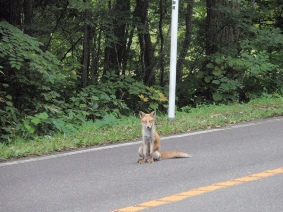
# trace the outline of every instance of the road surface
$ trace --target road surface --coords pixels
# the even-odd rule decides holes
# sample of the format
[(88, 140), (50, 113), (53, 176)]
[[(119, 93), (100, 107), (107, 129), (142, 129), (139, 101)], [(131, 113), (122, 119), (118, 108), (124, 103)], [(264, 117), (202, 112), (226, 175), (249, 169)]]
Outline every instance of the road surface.
[(190, 153), (192, 158), (165, 160), (150, 164), (137, 164), (137, 153), (140, 142), (136, 142), (88, 149), (23, 160), (10, 161), (5, 163), (0, 163), (0, 211), (7, 212), (68, 211), (81, 212), (96, 211), (100, 212), (107, 211), (166, 211), (170, 212), (189, 211), (193, 212), (208, 211), (240, 211), (269, 211), (283, 211), (283, 117), (278, 117), (214, 130), (202, 131), (162, 138), (162, 151), (178, 150)]

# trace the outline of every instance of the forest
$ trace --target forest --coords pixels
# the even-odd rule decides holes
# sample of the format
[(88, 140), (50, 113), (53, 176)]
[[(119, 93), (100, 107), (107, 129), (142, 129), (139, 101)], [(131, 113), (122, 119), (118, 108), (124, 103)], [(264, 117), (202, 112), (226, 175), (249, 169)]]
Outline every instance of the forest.
[[(121, 117), (135, 114), (140, 110), (146, 111), (155, 110), (163, 113), (167, 113), (169, 75), (171, 7), (173, 1), (165, 0), (64, 0), (0, 0), (0, 142), (9, 143), (19, 138), (28, 139), (38, 136), (60, 133), (68, 134), (79, 128), (84, 122), (95, 122), (106, 117)], [(194, 107), (205, 104), (228, 104), (236, 102), (246, 103), (265, 94), (283, 95), (283, 2), (279, 0), (179, 0), (179, 11), (176, 102), (177, 110), (187, 107)]]

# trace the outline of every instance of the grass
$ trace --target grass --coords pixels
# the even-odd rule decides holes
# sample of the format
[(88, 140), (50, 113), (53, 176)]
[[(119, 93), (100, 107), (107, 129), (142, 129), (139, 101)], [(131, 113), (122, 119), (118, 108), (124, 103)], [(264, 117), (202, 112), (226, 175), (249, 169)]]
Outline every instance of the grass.
[[(0, 143), (0, 162), (12, 158), (18, 158), (37, 155), (41, 155), (87, 147), (93, 146), (104, 145), (121, 142), (126, 142), (132, 140), (140, 139), (141, 135), (140, 122), (137, 117), (132, 116), (119, 119), (109, 119), (104, 124), (100, 124), (100, 127), (92, 123), (88, 122), (76, 133), (68, 136), (62, 135), (39, 137), (33, 140), (21, 140), (15, 141), (7, 145)], [(217, 105), (201, 106), (194, 108), (184, 108), (182, 112), (176, 112), (176, 118), (172, 121), (168, 121), (166, 115), (158, 114), (157, 121), (157, 130), (162, 136), (172, 134), (188, 132), (196, 130), (216, 128), (239, 123), (276, 116), (283, 115), (283, 97), (276, 97), (266, 96), (261, 98), (253, 100), (246, 104)]]

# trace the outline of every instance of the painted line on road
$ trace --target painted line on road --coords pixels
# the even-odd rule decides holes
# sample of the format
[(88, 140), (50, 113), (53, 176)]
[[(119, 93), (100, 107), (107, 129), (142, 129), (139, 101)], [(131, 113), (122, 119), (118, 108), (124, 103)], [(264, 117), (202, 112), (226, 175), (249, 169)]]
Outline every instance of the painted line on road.
[(254, 174), (247, 176), (237, 178), (227, 181), (217, 183), (207, 186), (197, 188), (169, 196), (154, 200), (127, 207), (119, 209), (112, 211), (113, 212), (134, 212), (155, 207), (162, 205), (176, 202), (206, 193), (212, 192), (216, 190), (225, 188), (233, 186), (250, 182), (258, 180), (276, 175), (281, 174), (283, 174), (283, 167), (280, 168), (271, 170), (269, 170), (259, 173)]
[[(0, 163), (0, 167), (19, 164), (32, 162), (45, 160), (63, 157), (74, 155), (91, 152), (110, 149), (117, 148), (134, 145), (141, 143), (143, 141), (138, 141), (130, 142), (118, 144), (99, 147), (95, 147), (81, 150), (77, 150), (69, 152), (60, 153), (56, 153), (51, 155), (34, 157), (34, 158), (24, 159), (14, 160), (16, 161), (2, 162)], [(163, 141), (172, 139), (173, 138), (180, 138), (210, 133), (228, 130), (246, 127), (255, 126), (263, 124), (275, 122), (283, 120), (282, 119), (282, 117), (278, 117), (274, 118), (258, 121), (245, 123), (234, 125), (224, 127), (220, 128), (206, 130), (200, 131), (190, 132), (181, 134), (162, 137), (161, 138)]]

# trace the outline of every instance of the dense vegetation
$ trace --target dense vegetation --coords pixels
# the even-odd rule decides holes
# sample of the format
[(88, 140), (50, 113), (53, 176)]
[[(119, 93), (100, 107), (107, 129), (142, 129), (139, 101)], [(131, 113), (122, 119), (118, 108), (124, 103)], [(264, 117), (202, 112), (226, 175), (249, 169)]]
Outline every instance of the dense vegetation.
[[(72, 133), (85, 124), (94, 122), (99, 125), (99, 120), (109, 120), (113, 117), (129, 116), (141, 109), (147, 111), (154, 109), (166, 112), (168, 86), (170, 35), (171, 1), (127, 0), (71, 0), (67, 1), (51, 0), (0, 0), (0, 138), (2, 143), (9, 144), (18, 139), (28, 139), (43, 135), (53, 135), (59, 132), (66, 135)], [(177, 103), (178, 109), (194, 107), (201, 104), (245, 102), (268, 93), (280, 95), (283, 93), (282, 75), (283, 71), (283, 7), (280, 0), (209, 0), (205, 1), (195, 0), (180, 1), (177, 74)]]

